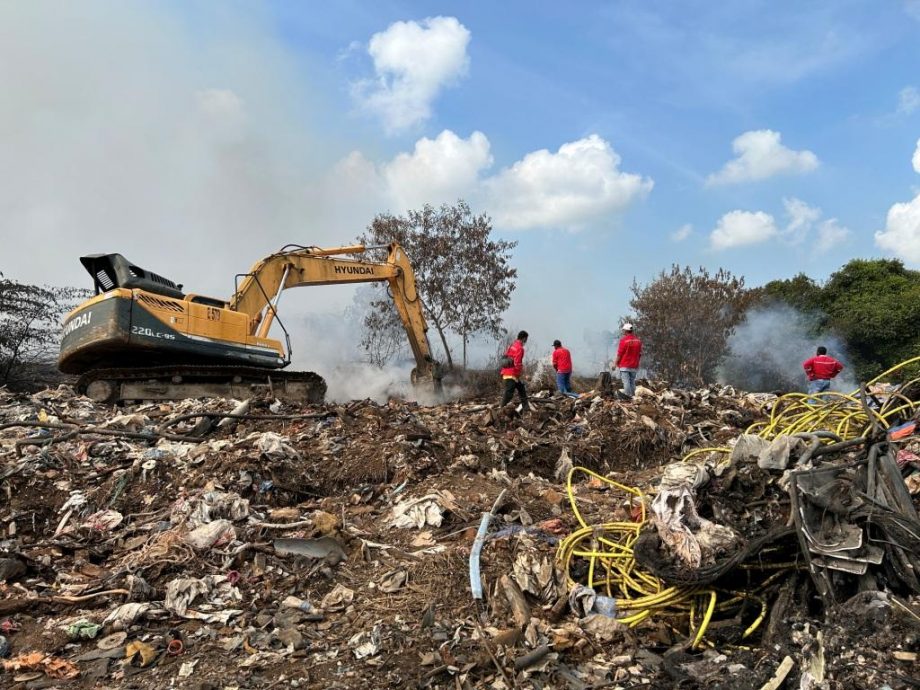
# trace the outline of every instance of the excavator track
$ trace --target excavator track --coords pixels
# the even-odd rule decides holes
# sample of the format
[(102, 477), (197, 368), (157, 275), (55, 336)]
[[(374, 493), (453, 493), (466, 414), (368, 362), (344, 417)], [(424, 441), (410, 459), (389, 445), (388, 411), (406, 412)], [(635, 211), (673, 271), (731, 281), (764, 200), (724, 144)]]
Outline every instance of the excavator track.
[(262, 368), (219, 365), (189, 366), (176, 365), (141, 368), (119, 368), (95, 369), (82, 374), (76, 384), (76, 391), (100, 403), (112, 403), (138, 400), (172, 400), (203, 397), (221, 397), (242, 399), (256, 395), (270, 395), (293, 402), (308, 403), (322, 403), (326, 392), (326, 381), (314, 372), (292, 372)]

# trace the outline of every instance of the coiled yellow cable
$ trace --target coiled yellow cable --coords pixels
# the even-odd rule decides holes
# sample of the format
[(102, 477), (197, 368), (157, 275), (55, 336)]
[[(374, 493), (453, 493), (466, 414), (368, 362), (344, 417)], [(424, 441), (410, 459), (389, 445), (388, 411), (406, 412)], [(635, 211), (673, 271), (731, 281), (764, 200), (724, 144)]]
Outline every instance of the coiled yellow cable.
[[(749, 637), (761, 626), (768, 613), (767, 600), (751, 592), (725, 592), (729, 597), (719, 603), (719, 592), (709, 588), (667, 586), (657, 577), (638, 568), (633, 553), (633, 546), (647, 520), (646, 495), (637, 487), (628, 486), (583, 467), (573, 467), (566, 478), (566, 491), (572, 511), (580, 526), (559, 543), (556, 559), (563, 565), (569, 587), (579, 584), (571, 576), (574, 563), (580, 559), (588, 560), (587, 575), (583, 584), (614, 598), (619, 621), (633, 628), (653, 615), (686, 617), (693, 648), (709, 644), (704, 636), (714, 616), (750, 600), (760, 606), (759, 616), (742, 632), (742, 639)], [(785, 435), (831, 431), (844, 440), (869, 436), (875, 422), (886, 429), (907, 413), (916, 414), (920, 405), (897, 393), (890, 395), (879, 410), (866, 410), (859, 398), (859, 390), (851, 393), (827, 392), (814, 396), (802, 393), (790, 393), (771, 400), (767, 419), (750, 424), (746, 432), (769, 440)], [(638, 520), (620, 521), (591, 525), (584, 518), (578, 506), (572, 479), (577, 474), (583, 474), (625, 494), (631, 509), (638, 509)], [(799, 565), (792, 562), (743, 564), (742, 568), (777, 571), (759, 585), (758, 590), (762, 590)], [(733, 449), (726, 447), (693, 449), (682, 458), (685, 462), (702, 455), (709, 457), (713, 454), (730, 455)], [(869, 386), (904, 368), (920, 361), (919, 356), (892, 367), (870, 381)], [(903, 387), (920, 381), (917, 377)]]
[[(618, 615), (617, 620), (627, 626), (634, 627), (654, 614), (690, 616), (694, 648), (700, 645), (716, 610), (718, 596), (715, 590), (695, 588), (666, 586), (661, 580), (637, 567), (632, 548), (647, 518), (644, 493), (636, 487), (627, 486), (582, 467), (574, 467), (569, 472), (566, 481), (566, 490), (573, 513), (581, 526), (562, 540), (558, 546), (557, 559), (563, 566), (569, 587), (577, 584), (571, 575), (575, 559), (586, 559), (588, 563), (585, 585), (614, 598)], [(612, 522), (595, 525), (588, 524), (578, 507), (572, 479), (578, 472), (621, 491), (630, 497), (630, 507), (634, 498), (638, 500), (639, 522)], [(709, 597), (708, 604), (704, 607), (699, 627), (695, 627), (696, 601), (700, 597)], [(756, 629), (762, 621), (762, 617), (753, 623), (748, 634)], [(732, 603), (744, 600), (736, 595)], [(717, 452), (731, 452), (728, 448)]]

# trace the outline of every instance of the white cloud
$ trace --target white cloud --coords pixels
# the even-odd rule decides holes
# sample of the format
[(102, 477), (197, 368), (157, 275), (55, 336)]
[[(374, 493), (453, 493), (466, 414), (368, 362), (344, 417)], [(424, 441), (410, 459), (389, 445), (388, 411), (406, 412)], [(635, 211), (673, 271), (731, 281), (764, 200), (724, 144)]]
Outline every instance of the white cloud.
[[(835, 217), (821, 221), (823, 213), (820, 208), (811, 206), (802, 200), (795, 198), (787, 198), (782, 201), (789, 221), (780, 234), (790, 244), (801, 244), (808, 240), (808, 248), (821, 253), (828, 251), (845, 241), (851, 236), (851, 231), (842, 225)], [(811, 240), (812, 231), (816, 231), (816, 236)]]
[(434, 205), (453, 202), (462, 197), (490, 212), (497, 226), (507, 229), (554, 228), (574, 228), (623, 209), (649, 192), (654, 184), (651, 179), (619, 170), (620, 158), (606, 141), (595, 135), (562, 145), (556, 153), (542, 150), (529, 153), (520, 160), (491, 177), (484, 173), (493, 163), (489, 139), (482, 132), (473, 132), (466, 140), (449, 130), (444, 130), (434, 139), (420, 138), (412, 151), (400, 153), (387, 163), (375, 164), (356, 151), (337, 165), (327, 185), (330, 192), (341, 198), (351, 195), (365, 203), (376, 195), (377, 205), (389, 206), (397, 213), (429, 203)]
[(795, 151), (781, 144), (781, 133), (770, 130), (753, 130), (744, 133), (733, 140), (732, 147), (737, 157), (727, 162), (719, 172), (708, 175), (707, 185), (733, 184), (764, 179), (780, 174), (805, 173), (818, 168), (819, 162), (815, 154), (809, 150)]
[(815, 246), (819, 252), (827, 252), (841, 244), (849, 239), (852, 233), (849, 229), (841, 225), (835, 217), (821, 222), (818, 226), (817, 235)]
[(394, 22), (384, 31), (374, 34), (368, 43), (367, 50), (373, 61), (376, 78), (358, 82), (353, 85), (353, 94), (362, 107), (380, 117), (389, 133), (399, 131), (431, 118), (431, 104), (443, 88), (455, 82), (467, 73), (469, 62), (467, 47), (472, 34), (455, 17), (424, 18), (421, 22), (409, 21)]
[(323, 195), (333, 195), (339, 203), (347, 206), (358, 205), (364, 209), (368, 218), (387, 206), (394, 212), (399, 213), (428, 204), (451, 203), (462, 197), (469, 198), (477, 196), (481, 184), (480, 173), (492, 164), (489, 140), (483, 133), (476, 131), (465, 139), (449, 130), (444, 130), (434, 139), (422, 138), (417, 141), (412, 151), (399, 153), (391, 160), (378, 164), (368, 159), (360, 151), (354, 151), (336, 165), (326, 180)]
[(897, 113), (901, 115), (908, 115), (920, 108), (920, 90), (913, 86), (906, 86), (899, 93)]
[(619, 171), (620, 157), (607, 142), (595, 133), (585, 138), (564, 144), (554, 153), (544, 149), (530, 153), (486, 182), (488, 206), (499, 226), (519, 229), (541, 227), (575, 227), (612, 212), (621, 211), (635, 201), (644, 197), (653, 188), (653, 181), (638, 174)]
[(912, 165), (914, 170), (918, 173), (920, 173), (920, 139), (918, 139), (915, 150), (912, 157)]
[(796, 198), (783, 199), (783, 203), (786, 213), (789, 218), (785, 233), (793, 243), (801, 242), (817, 220), (819, 220), (822, 214), (821, 209), (809, 205), (805, 202)]
[(912, 201), (903, 203), (896, 203), (888, 211), (885, 230), (876, 232), (875, 237), (876, 245), (913, 265), (920, 266), (920, 193)]
[(772, 216), (763, 212), (749, 212), (737, 210), (724, 215), (710, 235), (710, 246), (716, 250), (759, 243), (776, 238), (793, 245), (800, 245), (808, 241), (808, 249), (820, 252), (828, 251), (849, 238), (851, 234), (849, 229), (841, 225), (835, 217), (821, 221), (823, 213), (821, 209), (810, 205), (795, 197), (782, 199), (787, 221), (785, 227), (779, 227)]
[(693, 226), (690, 224), (684, 224), (670, 235), (671, 240), (675, 242), (681, 242), (685, 240), (692, 234), (693, 230)]
[(401, 208), (415, 208), (427, 203), (435, 204), (452, 201), (476, 188), (480, 171), (492, 165), (489, 141), (483, 133), (477, 131), (472, 133), (468, 139), (462, 139), (450, 130), (445, 130), (434, 139), (422, 138), (417, 141), (412, 153), (400, 153), (381, 170), (390, 197)]
[(735, 210), (723, 215), (710, 235), (710, 243), (712, 248), (718, 250), (761, 243), (775, 237), (779, 232), (773, 216), (762, 211), (754, 212)]

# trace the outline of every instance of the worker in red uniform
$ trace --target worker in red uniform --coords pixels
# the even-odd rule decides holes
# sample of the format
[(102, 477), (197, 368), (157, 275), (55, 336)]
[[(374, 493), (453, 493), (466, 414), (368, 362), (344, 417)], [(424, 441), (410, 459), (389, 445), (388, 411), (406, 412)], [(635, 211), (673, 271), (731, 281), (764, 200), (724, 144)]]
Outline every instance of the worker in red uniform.
[(640, 363), (642, 347), (641, 341), (634, 333), (634, 326), (630, 323), (624, 323), (622, 329), (624, 334), (619, 341), (616, 358), (613, 364), (613, 368), (618, 368), (623, 386), (623, 394), (631, 399), (635, 393), (635, 385), (637, 373)]
[(515, 341), (508, 349), (502, 359), (501, 375), (504, 381), (505, 387), (501, 405), (504, 406), (511, 401), (516, 390), (520, 398), (523, 412), (530, 409), (525, 385), (523, 379), (523, 360), (525, 352), (524, 347), (528, 338), (528, 333), (520, 330)]
[(559, 392), (566, 396), (578, 399), (580, 395), (572, 391), (571, 386), (572, 362), (570, 351), (562, 345), (561, 340), (555, 340), (553, 343), (554, 350), (552, 354), (552, 364), (556, 373), (556, 381)]
[[(808, 394), (815, 394), (830, 390), (830, 381), (843, 370), (844, 366), (837, 360), (827, 354), (827, 348), (819, 345), (815, 356), (802, 363), (808, 379)], [(813, 398), (808, 402), (814, 402)]]

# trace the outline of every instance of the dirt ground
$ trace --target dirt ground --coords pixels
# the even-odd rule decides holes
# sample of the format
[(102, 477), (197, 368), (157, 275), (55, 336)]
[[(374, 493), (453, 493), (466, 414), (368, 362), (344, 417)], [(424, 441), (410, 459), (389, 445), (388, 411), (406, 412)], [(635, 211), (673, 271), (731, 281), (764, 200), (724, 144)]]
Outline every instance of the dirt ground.
[[(791, 505), (777, 473), (737, 463), (709, 479), (698, 517), (729, 526), (747, 544), (767, 540), (714, 581), (722, 601), (701, 644), (691, 645), (702, 588), (690, 589), (686, 606), (654, 613), (632, 628), (572, 603), (571, 584), (587, 576), (588, 560), (559, 561), (560, 544), (581, 526), (571, 504), (601, 540), (601, 525), (639, 520), (640, 500), (603, 480), (570, 467), (582, 467), (653, 497), (665, 468), (694, 450), (728, 445), (769, 410), (770, 398), (718, 388), (690, 392), (648, 387), (632, 403), (593, 393), (574, 401), (543, 393), (529, 413), (497, 409), (493, 398), (466, 399), (427, 408), (397, 400), (299, 407), (268, 400), (252, 400), (244, 418), (215, 426), (197, 440), (180, 440), (200, 419), (169, 423), (184, 414), (231, 412), (237, 401), (208, 400), (102, 408), (62, 387), (32, 395), (0, 393), (0, 672), (0, 687), (17, 688), (507, 688), (764, 688), (789, 656), (791, 668), (775, 688), (904, 688), (920, 686), (920, 597), (883, 580), (845, 600), (828, 612), (813, 586), (788, 527)], [(483, 599), (471, 595), (470, 556), (482, 517), (495, 508), (479, 559)], [(760, 614), (761, 597), (766, 611), (754, 634), (743, 635)], [(756, 591), (760, 599), (732, 597), (732, 591)]]

